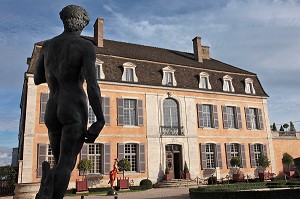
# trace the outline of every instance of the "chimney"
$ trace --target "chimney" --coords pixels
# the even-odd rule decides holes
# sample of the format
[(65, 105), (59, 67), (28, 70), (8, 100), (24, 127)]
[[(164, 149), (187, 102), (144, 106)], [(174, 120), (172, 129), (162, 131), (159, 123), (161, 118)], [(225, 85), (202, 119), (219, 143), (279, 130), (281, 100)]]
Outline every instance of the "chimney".
[(103, 47), (103, 27), (104, 19), (102, 18), (97, 18), (96, 22), (95, 20), (94, 29), (94, 40), (97, 46), (99, 47)]
[(201, 37), (196, 37), (191, 41), (193, 41), (194, 57), (195, 60), (202, 63), (203, 61), (203, 53), (201, 43)]

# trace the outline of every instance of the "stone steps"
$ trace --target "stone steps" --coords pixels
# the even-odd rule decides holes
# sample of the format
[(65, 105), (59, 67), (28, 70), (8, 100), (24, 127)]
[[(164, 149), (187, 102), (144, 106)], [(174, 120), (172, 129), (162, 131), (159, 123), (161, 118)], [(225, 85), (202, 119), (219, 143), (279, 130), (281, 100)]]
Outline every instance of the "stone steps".
[(160, 182), (159, 182), (154, 186), (158, 188), (163, 188), (180, 187), (196, 187), (198, 186), (196, 181), (181, 179), (173, 179), (171, 180), (167, 180), (169, 181), (164, 180)]

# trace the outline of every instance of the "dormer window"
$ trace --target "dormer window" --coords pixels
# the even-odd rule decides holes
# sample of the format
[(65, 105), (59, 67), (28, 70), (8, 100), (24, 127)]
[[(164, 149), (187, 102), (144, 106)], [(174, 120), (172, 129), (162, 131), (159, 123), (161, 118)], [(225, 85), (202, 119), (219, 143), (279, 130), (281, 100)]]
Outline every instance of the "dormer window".
[(230, 75), (225, 75), (223, 78), (223, 91), (230, 92), (235, 92), (232, 82), (232, 77), (228, 76)]
[(175, 71), (174, 69), (168, 66), (168, 67), (163, 68), (162, 71), (163, 69), (163, 74), (162, 85), (175, 86), (177, 86), (177, 83), (174, 75)]
[(138, 79), (135, 72), (136, 65), (134, 65), (134, 64), (130, 62), (127, 62), (123, 64), (123, 67), (124, 71), (123, 69), (122, 81), (131, 82), (138, 82)]
[(101, 79), (105, 79), (105, 74), (104, 74), (102, 66), (104, 62), (100, 60), (97, 59), (95, 64), (96, 72), (96, 76), (97, 80)]
[(200, 79), (199, 84), (199, 88), (204, 89), (211, 89), (211, 85), (209, 81), (209, 74), (205, 72), (201, 72), (199, 75), (199, 81)]
[(125, 71), (125, 75), (126, 81), (131, 82), (133, 82), (133, 69), (131, 68), (126, 68)]
[(253, 85), (253, 80), (250, 78), (246, 78), (245, 81), (245, 92), (248, 94), (255, 94), (256, 93)]

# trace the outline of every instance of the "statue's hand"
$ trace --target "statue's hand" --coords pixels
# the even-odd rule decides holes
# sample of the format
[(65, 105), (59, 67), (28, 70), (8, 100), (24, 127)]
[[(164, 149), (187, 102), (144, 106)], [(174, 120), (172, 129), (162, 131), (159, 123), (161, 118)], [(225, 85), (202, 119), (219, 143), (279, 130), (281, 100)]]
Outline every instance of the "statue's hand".
[(89, 128), (86, 133), (85, 138), (86, 136), (85, 143), (94, 143), (94, 142), (100, 133), (100, 132), (103, 128), (104, 127), (104, 123), (100, 121), (97, 121), (93, 123)]

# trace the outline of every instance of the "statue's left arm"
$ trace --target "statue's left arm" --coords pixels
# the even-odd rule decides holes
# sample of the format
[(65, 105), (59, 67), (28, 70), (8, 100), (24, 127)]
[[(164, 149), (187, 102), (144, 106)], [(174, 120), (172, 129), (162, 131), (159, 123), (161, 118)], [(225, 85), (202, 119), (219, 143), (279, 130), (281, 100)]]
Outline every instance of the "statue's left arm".
[(83, 57), (83, 71), (87, 84), (87, 90), (89, 102), (97, 119), (97, 121), (92, 124), (88, 130), (86, 134), (86, 138), (85, 142), (88, 143), (93, 143), (98, 136), (103, 127), (104, 127), (105, 121), (102, 109), (101, 102), (101, 94), (100, 89), (97, 82), (95, 66), (96, 56), (94, 47), (91, 42), (87, 47), (85, 53)]
[(41, 83), (46, 83), (45, 73), (44, 60), (44, 48), (43, 46), (39, 54), (39, 57), (36, 64), (34, 76), (34, 81), (36, 85), (43, 84)]

